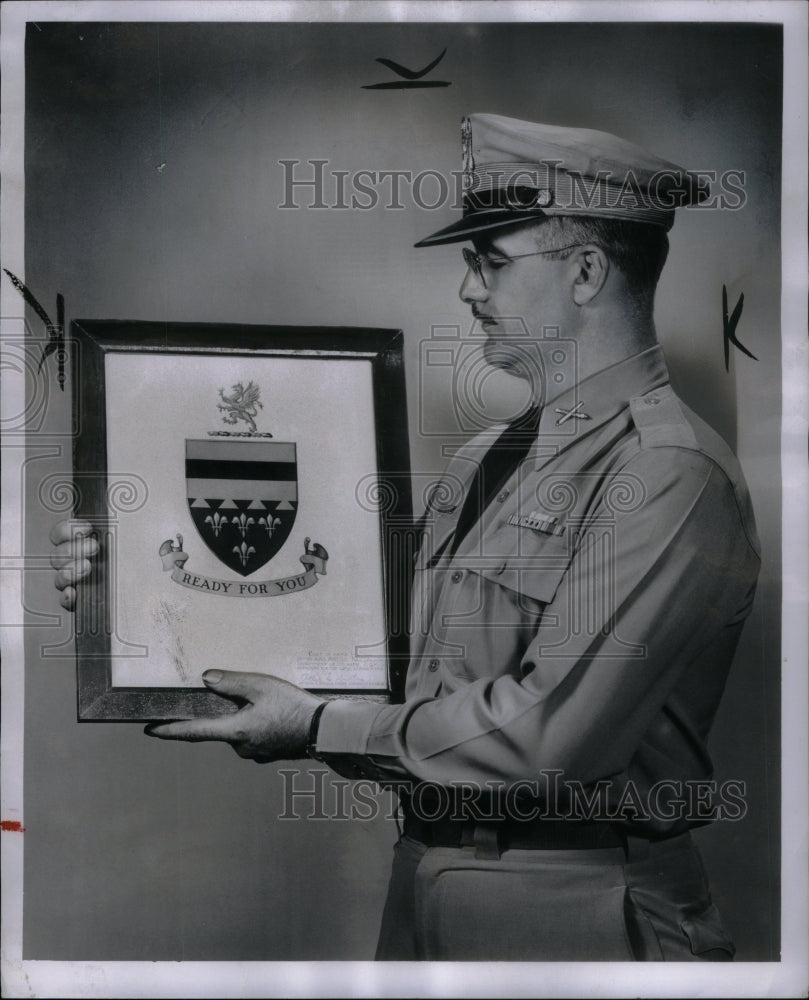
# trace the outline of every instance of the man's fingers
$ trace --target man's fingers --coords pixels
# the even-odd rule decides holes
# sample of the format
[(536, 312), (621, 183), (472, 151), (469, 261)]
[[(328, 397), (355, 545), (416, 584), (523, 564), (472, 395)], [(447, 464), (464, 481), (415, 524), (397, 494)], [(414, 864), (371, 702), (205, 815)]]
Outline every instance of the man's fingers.
[(214, 740), (229, 742), (246, 739), (246, 733), (238, 712), (233, 714), (211, 718), (165, 723), (156, 723), (148, 725), (144, 731), (146, 735), (171, 740), (181, 740), (195, 742)]
[(59, 590), (63, 590), (67, 587), (71, 586), (80, 581), (90, 574), (92, 567), (90, 561), (86, 559), (82, 559), (71, 563), (65, 566), (57, 572), (55, 579), (55, 587)]
[(73, 540), (56, 544), (51, 551), (50, 558), (51, 565), (55, 569), (60, 569), (70, 562), (80, 559), (95, 556), (99, 550), (99, 546), (97, 540), (91, 537), (84, 536)]
[(65, 519), (53, 525), (50, 531), (50, 541), (55, 545), (63, 543), (79, 537), (90, 535), (95, 529), (92, 523), (87, 521), (72, 519)]
[(76, 592), (75, 588), (69, 586), (64, 588), (60, 596), (59, 601), (60, 605), (65, 609), (69, 611), (73, 611), (76, 603)]

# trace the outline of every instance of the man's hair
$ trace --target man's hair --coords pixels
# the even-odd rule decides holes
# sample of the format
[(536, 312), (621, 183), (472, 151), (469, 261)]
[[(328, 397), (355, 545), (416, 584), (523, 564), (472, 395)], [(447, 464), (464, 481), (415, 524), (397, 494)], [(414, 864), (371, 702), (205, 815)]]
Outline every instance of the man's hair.
[(543, 249), (556, 245), (584, 244), (591, 243), (600, 247), (625, 278), (633, 303), (637, 309), (651, 309), (658, 280), (667, 258), (669, 245), (666, 231), (660, 226), (621, 220), (571, 216), (549, 216), (536, 227), (537, 249)]

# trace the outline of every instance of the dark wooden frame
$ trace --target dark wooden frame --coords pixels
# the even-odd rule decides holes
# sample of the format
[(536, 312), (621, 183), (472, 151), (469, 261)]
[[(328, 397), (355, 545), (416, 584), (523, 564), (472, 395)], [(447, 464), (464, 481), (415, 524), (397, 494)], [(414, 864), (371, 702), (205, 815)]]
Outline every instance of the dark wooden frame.
[(105, 355), (117, 352), (140, 353), (306, 357), (363, 360), (371, 362), (375, 421), (380, 514), (387, 635), (388, 691), (317, 691), (324, 696), (351, 696), (401, 701), (408, 651), (408, 602), (416, 535), (413, 525), (402, 332), (393, 329), (292, 327), (126, 321), (78, 320), (71, 324), (73, 407), (78, 432), (74, 440), (75, 516), (91, 520), (99, 529), (101, 549), (90, 578), (79, 586), (76, 638), (78, 710), (79, 721), (143, 721), (219, 715), (236, 707), (204, 688), (113, 687), (110, 654), (109, 594), (110, 554), (102, 527), (110, 522), (107, 472)]

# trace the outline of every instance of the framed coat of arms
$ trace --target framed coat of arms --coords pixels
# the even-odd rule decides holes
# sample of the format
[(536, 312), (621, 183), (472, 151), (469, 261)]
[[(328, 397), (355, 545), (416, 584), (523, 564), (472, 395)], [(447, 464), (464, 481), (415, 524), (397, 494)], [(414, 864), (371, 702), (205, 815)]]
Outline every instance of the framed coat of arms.
[(270, 327), (91, 320), (73, 322), (75, 442), (73, 492), (75, 516), (92, 523), (101, 548), (90, 580), (79, 586), (77, 640), (79, 720), (134, 721), (220, 714), (234, 707), (204, 688), (200, 674), (212, 667), (273, 674), (324, 695), (385, 699), (397, 696), (407, 656), (406, 605), (415, 541), (411, 510), (402, 334), (392, 330)]

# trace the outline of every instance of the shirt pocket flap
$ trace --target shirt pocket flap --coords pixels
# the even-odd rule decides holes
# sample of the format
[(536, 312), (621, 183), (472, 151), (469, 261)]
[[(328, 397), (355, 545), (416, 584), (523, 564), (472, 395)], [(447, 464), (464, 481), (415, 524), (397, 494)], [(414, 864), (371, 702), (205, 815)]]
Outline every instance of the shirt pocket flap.
[(701, 955), (714, 950), (722, 950), (731, 955), (735, 955), (735, 947), (723, 925), (720, 915), (715, 905), (711, 904), (706, 910), (699, 914), (684, 919), (680, 925), (683, 931), (689, 939), (691, 950), (694, 955)]
[(414, 558), (414, 569), (419, 570), (430, 569), (437, 554), (441, 553), (446, 546), (447, 541), (453, 530), (455, 523), (448, 515), (438, 517), (423, 529), (419, 542), (419, 547)]
[(572, 559), (571, 546), (566, 536), (536, 536), (527, 544), (523, 544), (519, 553), (512, 553), (504, 556), (501, 562), (496, 561), (479, 571), (483, 577), (508, 589), (547, 605), (553, 600)]

